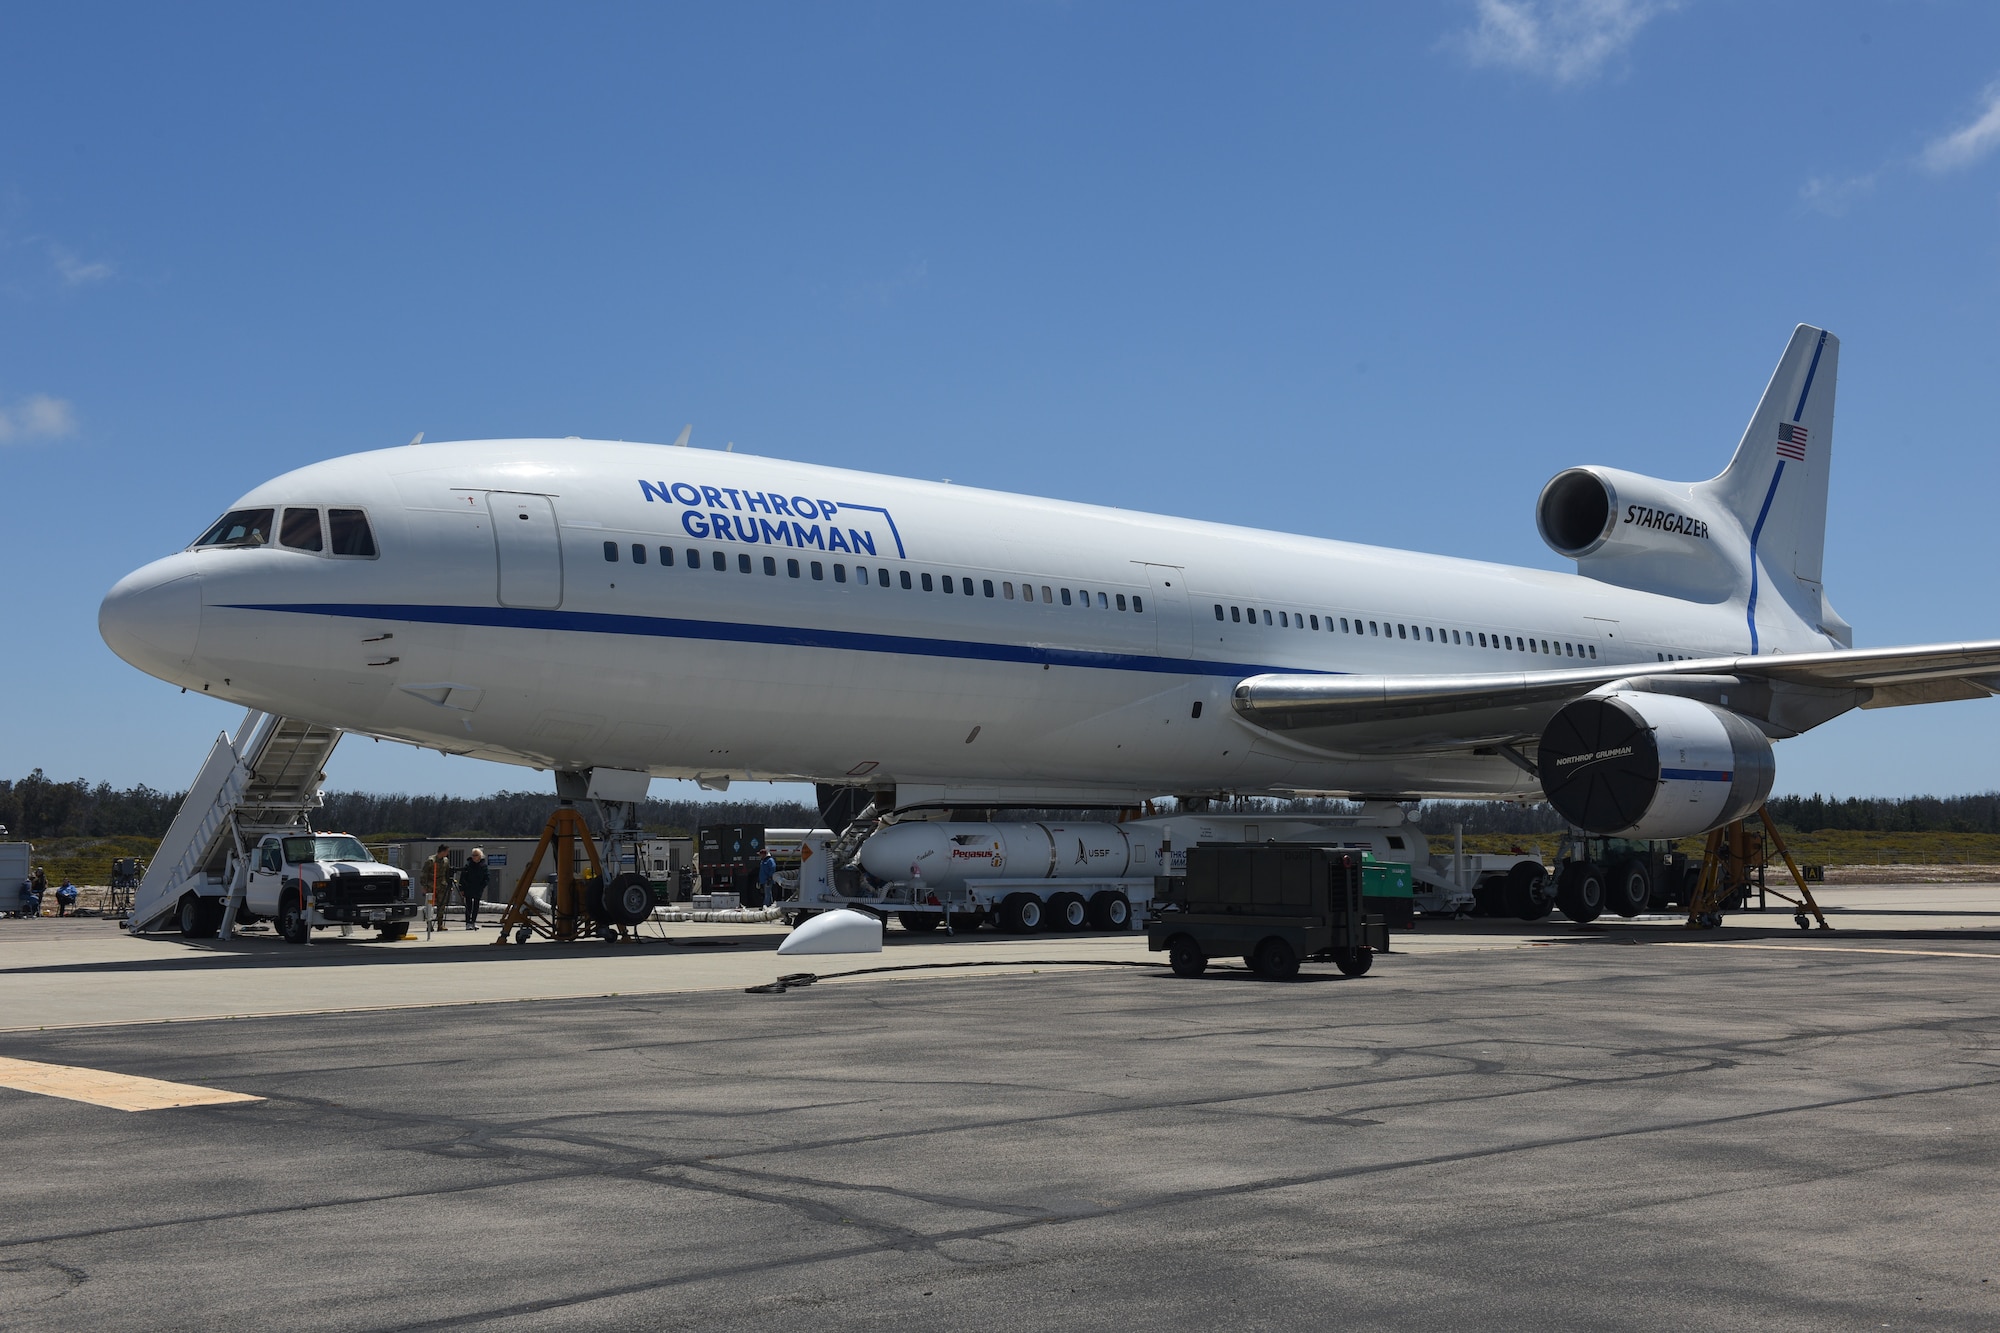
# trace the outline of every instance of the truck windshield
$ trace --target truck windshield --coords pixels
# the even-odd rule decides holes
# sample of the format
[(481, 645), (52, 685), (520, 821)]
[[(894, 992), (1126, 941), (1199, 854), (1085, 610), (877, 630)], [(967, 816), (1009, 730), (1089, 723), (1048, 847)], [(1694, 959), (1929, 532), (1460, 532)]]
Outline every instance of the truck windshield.
[(355, 838), (349, 835), (284, 838), (284, 854), (286, 862), (294, 865), (312, 862), (345, 861), (366, 862), (374, 860), (366, 848)]

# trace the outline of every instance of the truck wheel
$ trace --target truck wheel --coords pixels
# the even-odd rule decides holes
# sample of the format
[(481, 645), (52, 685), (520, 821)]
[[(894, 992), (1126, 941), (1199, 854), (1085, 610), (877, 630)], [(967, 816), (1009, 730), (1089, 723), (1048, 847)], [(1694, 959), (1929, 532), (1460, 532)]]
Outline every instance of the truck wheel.
[(405, 921), (383, 923), (378, 938), (383, 941), (397, 941), (407, 938), (409, 930), (409, 922)]
[(208, 905), (214, 901), (189, 892), (179, 901), (178, 922), (181, 936), (189, 938), (213, 938), (220, 926), (220, 911), (211, 912)]
[(927, 912), (903, 911), (897, 913), (897, 920), (904, 930), (913, 933), (925, 933), (934, 931), (942, 925), (942, 914)]
[(1175, 975), (1189, 978), (1201, 976), (1206, 970), (1209, 960), (1189, 937), (1182, 935), (1169, 940), (1168, 949), (1170, 966)]
[(612, 924), (629, 927), (636, 927), (650, 919), (653, 909), (653, 895), (650, 881), (639, 872), (627, 872), (619, 876), (603, 888), (599, 896), (604, 910), (603, 919)]
[(1030, 894), (1018, 893), (1010, 895), (1001, 902), (998, 925), (1002, 932), (1012, 934), (1034, 933), (1042, 928), (1044, 919), (1044, 908), (1041, 901)]
[(1575, 923), (1584, 924), (1594, 921), (1604, 909), (1604, 892), (1602, 874), (1595, 866), (1587, 863), (1575, 862), (1565, 866), (1556, 901), (1560, 910)]
[(1622, 917), (1636, 917), (1649, 909), (1651, 896), (1651, 881), (1646, 866), (1637, 860), (1629, 860), (1620, 864), (1612, 873), (1606, 886), (1606, 906)]
[(1082, 929), (1086, 925), (1088, 913), (1085, 902), (1080, 895), (1072, 892), (1062, 892), (1051, 896), (1047, 905), (1048, 923), (1051, 929), (1062, 931), (1074, 931)]
[(276, 917), (276, 927), (281, 937), (294, 944), (305, 944), (309, 939), (310, 927), (294, 896), (287, 896), (281, 901)]
[(1276, 937), (1269, 937), (1258, 945), (1252, 960), (1256, 973), (1268, 980), (1281, 981), (1289, 980), (1297, 976), (1300, 965), (1297, 953), (1287, 941)]
[(963, 934), (977, 931), (986, 919), (984, 913), (974, 912), (952, 912), (949, 921), (950, 928), (954, 934)]
[(1126, 929), (1130, 921), (1130, 904), (1125, 895), (1116, 891), (1103, 891), (1094, 895), (1089, 901), (1087, 913), (1089, 925), (1094, 929), (1106, 931)]
[(1546, 918), (1555, 907), (1555, 896), (1549, 890), (1546, 870), (1537, 862), (1525, 861), (1516, 864), (1508, 875), (1504, 894), (1508, 913), (1523, 921), (1536, 921)]
[(1335, 950), (1335, 963), (1340, 972), (1346, 977), (1360, 977), (1371, 969), (1374, 952), (1371, 948), (1357, 948)]

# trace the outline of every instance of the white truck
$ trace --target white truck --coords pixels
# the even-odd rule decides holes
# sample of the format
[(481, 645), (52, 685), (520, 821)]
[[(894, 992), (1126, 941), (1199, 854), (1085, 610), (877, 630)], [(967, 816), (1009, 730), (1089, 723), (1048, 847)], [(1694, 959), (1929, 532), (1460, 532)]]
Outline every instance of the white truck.
[(796, 891), (781, 905), (792, 920), (834, 907), (858, 907), (895, 918), (909, 931), (933, 930), (949, 921), (955, 931), (990, 923), (1004, 932), (1139, 929), (1149, 913), (1157, 878), (1184, 876), (1186, 850), (1200, 843), (1308, 842), (1369, 853), (1378, 861), (1409, 864), (1416, 911), (1433, 916), (1461, 916), (1479, 906), (1532, 920), (1548, 915), (1555, 895), (1540, 861), (1530, 857), (1432, 853), (1429, 842), (1394, 803), (1373, 803), (1356, 815), (1304, 816), (1245, 813), (1166, 815), (1112, 823), (1005, 822), (983, 823), (909, 817), (877, 828), (859, 842), (818, 830), (804, 838)]
[(235, 926), (270, 921), (280, 936), (294, 943), (306, 943), (312, 929), (336, 926), (374, 927), (383, 939), (401, 939), (413, 921), (422, 920), (427, 909), (409, 875), (398, 868), (376, 861), (358, 839), (346, 833), (324, 833), (294, 826), (252, 833), (244, 863), (232, 853), (223, 872), (186, 888), (178, 904), (178, 920), (183, 936), (212, 938), (224, 924), (231, 893), (241, 891)]

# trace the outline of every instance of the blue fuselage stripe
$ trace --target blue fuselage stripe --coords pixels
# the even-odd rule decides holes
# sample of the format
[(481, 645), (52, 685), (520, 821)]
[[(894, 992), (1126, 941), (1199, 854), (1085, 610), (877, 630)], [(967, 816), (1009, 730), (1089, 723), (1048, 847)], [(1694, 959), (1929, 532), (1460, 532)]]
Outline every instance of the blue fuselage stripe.
[(1259, 674), (1346, 674), (1338, 671), (1032, 645), (957, 640), (765, 624), (573, 611), (443, 605), (309, 603), (301, 604), (231, 604), (228, 609), (405, 622), (742, 643), (880, 653), (911, 656), (1236, 679)]
[(1733, 771), (1718, 771), (1663, 768), (1660, 772), (1661, 779), (1669, 780), (1727, 782), (1733, 781)]

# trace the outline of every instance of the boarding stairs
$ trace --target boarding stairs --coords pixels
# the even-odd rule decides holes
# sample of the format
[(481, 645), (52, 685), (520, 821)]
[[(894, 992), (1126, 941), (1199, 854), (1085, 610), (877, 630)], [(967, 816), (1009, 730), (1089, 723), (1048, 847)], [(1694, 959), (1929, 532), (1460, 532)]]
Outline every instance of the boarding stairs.
[(249, 709), (234, 733), (219, 734), (140, 884), (125, 927), (135, 933), (166, 924), (190, 887), (208, 898), (228, 894), (228, 917), (221, 923), (225, 938), (242, 895), (247, 831), (299, 825), (319, 803), (325, 765), (344, 732), (337, 729)]

